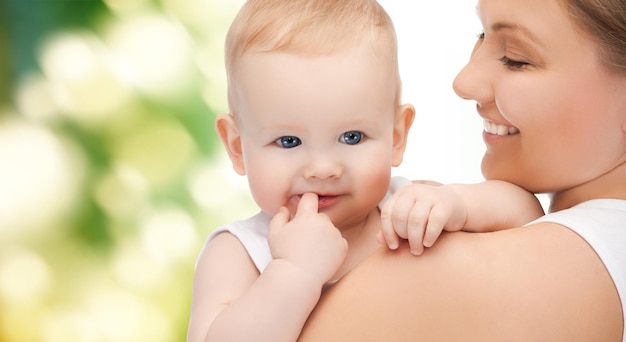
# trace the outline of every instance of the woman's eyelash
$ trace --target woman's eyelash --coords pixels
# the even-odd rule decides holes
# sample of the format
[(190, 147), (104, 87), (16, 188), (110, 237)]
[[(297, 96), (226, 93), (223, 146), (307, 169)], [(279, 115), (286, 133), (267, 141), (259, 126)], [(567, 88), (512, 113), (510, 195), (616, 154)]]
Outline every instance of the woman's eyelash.
[[(507, 68), (514, 70), (518, 70), (530, 65), (530, 63), (511, 59), (505, 55), (505, 56), (500, 57), (498, 60), (502, 62)], [(482, 41), (485, 37), (485, 33), (486, 32), (482, 31), (477, 34), (477, 39)]]
[(520, 69), (528, 65), (529, 65), (529, 63), (520, 61), (513, 60), (509, 58), (506, 56), (502, 56), (502, 57), (498, 59), (507, 67), (511, 69)]

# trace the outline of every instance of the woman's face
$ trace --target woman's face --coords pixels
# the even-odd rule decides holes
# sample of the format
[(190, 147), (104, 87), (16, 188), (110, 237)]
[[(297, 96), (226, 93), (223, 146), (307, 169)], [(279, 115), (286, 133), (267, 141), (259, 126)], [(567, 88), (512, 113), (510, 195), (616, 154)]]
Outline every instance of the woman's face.
[(459, 96), (476, 101), (478, 114), (485, 120), (484, 140), (487, 148), (482, 163), (482, 171), (486, 178), (510, 181), (534, 192), (560, 192), (588, 182), (612, 170), (626, 159), (626, 77), (612, 74), (601, 64), (596, 44), (572, 22), (558, 0), (479, 0), (477, 8), (484, 32), (476, 44), (470, 60), (454, 80), (454, 89)]

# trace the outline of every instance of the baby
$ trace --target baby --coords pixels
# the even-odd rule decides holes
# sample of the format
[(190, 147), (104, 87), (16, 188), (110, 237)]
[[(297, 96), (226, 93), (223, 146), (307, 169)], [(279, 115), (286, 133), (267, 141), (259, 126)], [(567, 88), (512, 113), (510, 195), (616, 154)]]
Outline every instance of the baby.
[[(324, 288), (331, 285), (384, 243), (395, 249), (401, 238), (407, 238), (416, 254), (421, 254), (425, 245), (431, 245), (442, 230), (459, 230), (480, 218), (475, 201), (483, 193), (466, 190), (468, 186), (444, 186), (414, 184), (403, 178), (391, 178), (391, 169), (401, 163), (414, 113), (414, 106), (400, 103), (401, 85), (398, 69), (396, 39), (393, 24), (383, 8), (374, 0), (249, 0), (243, 6), (229, 30), (226, 43), (226, 61), (230, 113), (217, 116), (216, 129), (236, 172), (247, 176), (251, 193), (262, 211), (253, 217), (221, 227), (211, 234), (198, 260), (194, 282), (188, 341), (295, 341)], [(529, 201), (529, 194), (505, 183), (479, 184), (487, 191), (510, 189), (514, 194), (498, 201), (499, 207)], [(508, 222), (496, 222), (489, 216), (491, 227), (505, 227)], [(389, 198), (381, 214), (380, 205)]]

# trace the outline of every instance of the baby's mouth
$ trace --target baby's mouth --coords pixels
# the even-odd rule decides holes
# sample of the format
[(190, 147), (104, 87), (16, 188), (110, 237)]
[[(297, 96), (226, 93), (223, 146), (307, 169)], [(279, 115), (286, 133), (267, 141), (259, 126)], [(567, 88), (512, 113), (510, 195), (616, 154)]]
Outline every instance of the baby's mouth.
[(485, 132), (496, 135), (501, 136), (512, 135), (520, 133), (519, 129), (513, 126), (509, 126), (505, 125), (497, 124), (493, 122), (486, 120), (484, 120), (484, 128)]
[[(331, 203), (334, 199), (338, 197), (338, 195), (332, 195), (328, 194), (324, 195), (316, 193), (318, 197), (318, 208), (322, 208), (325, 207)], [(297, 207), (298, 203), (300, 200), (302, 196), (302, 194), (298, 195), (292, 196), (289, 202), (293, 203), (293, 205)]]

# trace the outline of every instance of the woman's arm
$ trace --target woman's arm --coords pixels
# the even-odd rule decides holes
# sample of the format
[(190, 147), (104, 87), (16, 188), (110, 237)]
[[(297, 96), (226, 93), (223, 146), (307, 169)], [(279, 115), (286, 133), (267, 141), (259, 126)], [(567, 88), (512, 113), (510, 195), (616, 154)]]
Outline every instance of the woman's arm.
[(475, 234), (462, 232), (444, 233), (436, 245), (417, 258), (410, 254), (406, 243), (395, 251), (382, 248), (363, 262), (325, 293), (308, 320), (300, 337), (301, 341), (586, 341), (620, 341), (623, 327), (620, 301), (614, 285), (604, 266), (590, 246), (574, 232), (557, 224), (543, 223), (491, 233)]

